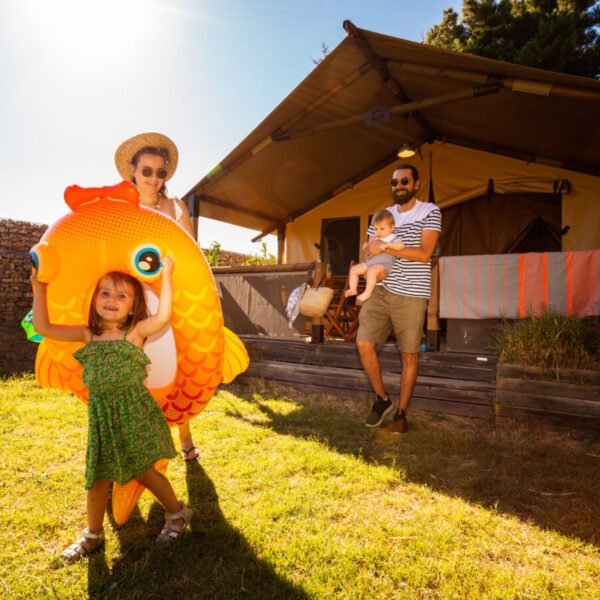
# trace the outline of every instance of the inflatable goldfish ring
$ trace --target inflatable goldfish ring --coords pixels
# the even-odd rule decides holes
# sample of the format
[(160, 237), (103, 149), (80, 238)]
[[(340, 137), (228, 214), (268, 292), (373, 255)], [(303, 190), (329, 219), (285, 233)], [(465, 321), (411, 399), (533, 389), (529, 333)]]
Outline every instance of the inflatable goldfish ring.
[[(100, 188), (69, 187), (65, 192), (65, 201), (72, 210), (48, 229), (31, 253), (40, 281), (48, 283), (48, 309), (51, 322), (69, 325), (86, 325), (93, 290), (101, 276), (112, 270), (127, 272), (143, 282), (151, 313), (157, 304), (160, 287), (160, 261), (163, 256), (170, 256), (176, 265), (173, 274), (174, 299), (171, 323), (148, 341), (144, 348), (152, 362), (147, 385), (170, 425), (182, 424), (202, 411), (221, 382), (227, 383), (247, 368), (249, 359), (242, 341), (224, 326), (220, 302), (210, 268), (196, 241), (171, 219), (152, 209), (139, 205), (139, 192), (133, 184), (125, 181), (116, 186)], [(87, 390), (83, 383), (81, 366), (72, 355), (82, 344), (44, 339), (39, 347), (36, 360), (36, 376), (40, 385), (71, 391), (87, 403)], [(119, 525), (125, 522), (144, 488), (136, 480), (122, 486), (115, 485), (113, 492), (113, 515)], [(166, 461), (160, 461), (162, 470), (166, 469)]]

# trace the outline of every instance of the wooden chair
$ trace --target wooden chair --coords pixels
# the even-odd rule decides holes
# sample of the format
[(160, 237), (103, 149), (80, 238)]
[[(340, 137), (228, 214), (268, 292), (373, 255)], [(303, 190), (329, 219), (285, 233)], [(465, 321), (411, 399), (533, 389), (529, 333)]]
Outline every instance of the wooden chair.
[[(324, 332), (324, 336), (331, 335), (342, 337), (345, 341), (354, 341), (359, 325), (358, 316), (361, 308), (355, 304), (355, 297), (347, 298), (343, 295), (349, 286), (349, 280), (348, 276), (332, 276), (329, 281), (330, 285), (334, 290), (334, 295), (332, 300), (324, 317), (326, 323)], [(363, 278), (359, 280), (358, 292), (360, 295), (364, 289), (365, 283)]]

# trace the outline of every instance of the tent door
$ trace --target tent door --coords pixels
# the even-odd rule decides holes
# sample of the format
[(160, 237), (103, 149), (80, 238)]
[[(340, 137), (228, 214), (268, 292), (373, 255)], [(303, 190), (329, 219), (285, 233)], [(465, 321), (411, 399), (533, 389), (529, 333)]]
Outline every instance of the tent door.
[(350, 217), (352, 218), (330, 219), (323, 219), (321, 230), (321, 242), (320, 249), (322, 262), (328, 265), (332, 275), (346, 275), (351, 261), (357, 262), (359, 258), (360, 230), (360, 217)]

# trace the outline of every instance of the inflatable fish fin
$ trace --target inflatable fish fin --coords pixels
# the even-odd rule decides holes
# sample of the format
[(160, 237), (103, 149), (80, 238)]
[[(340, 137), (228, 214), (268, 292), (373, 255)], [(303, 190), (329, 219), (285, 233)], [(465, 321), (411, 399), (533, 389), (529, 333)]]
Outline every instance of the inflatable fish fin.
[(67, 187), (64, 194), (65, 200), (68, 206), (74, 211), (87, 204), (95, 202), (101, 199), (116, 199), (127, 202), (135, 206), (139, 204), (139, 192), (133, 182), (123, 181), (119, 184), (114, 186), (109, 186), (97, 188), (85, 188), (75, 185)]
[[(134, 479), (123, 485), (120, 485), (115, 482), (112, 490), (112, 509), (113, 517), (118, 526), (122, 525), (126, 522), (137, 503), (145, 488), (138, 480)], [(169, 462), (168, 459), (161, 459), (155, 463), (154, 468), (165, 476)]]
[(57, 363), (52, 358), (48, 350), (46, 342), (42, 341), (40, 344), (36, 357), (35, 371), (37, 380), (40, 385), (44, 387), (50, 387), (62, 389)]
[(229, 383), (238, 375), (246, 370), (249, 364), (249, 357), (243, 343), (237, 335), (227, 328), (223, 327), (225, 342), (225, 347), (223, 367), (222, 380), (223, 383)]
[(40, 344), (36, 357), (35, 371), (37, 380), (40, 385), (44, 387), (54, 388), (72, 392), (85, 401), (87, 401), (87, 391), (83, 383), (81, 376), (81, 370), (74, 360), (70, 361), (75, 365), (72, 370), (68, 370), (65, 365), (64, 358), (60, 361), (55, 359), (45, 339)]

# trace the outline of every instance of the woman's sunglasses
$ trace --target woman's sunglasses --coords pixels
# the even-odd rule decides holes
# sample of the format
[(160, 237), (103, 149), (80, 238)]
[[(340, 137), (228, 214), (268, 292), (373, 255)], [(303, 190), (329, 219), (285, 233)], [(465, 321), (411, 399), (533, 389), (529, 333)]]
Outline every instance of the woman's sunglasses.
[(141, 169), (141, 174), (145, 177), (151, 177), (155, 173), (157, 178), (161, 179), (165, 179), (168, 173), (167, 169), (163, 168), (159, 168), (155, 170), (152, 167), (146, 166)]
[(411, 180), (411, 178), (407, 177), (402, 177), (401, 179), (397, 179), (395, 178), (390, 181), (392, 187), (396, 187), (399, 183), (402, 185), (407, 185)]

